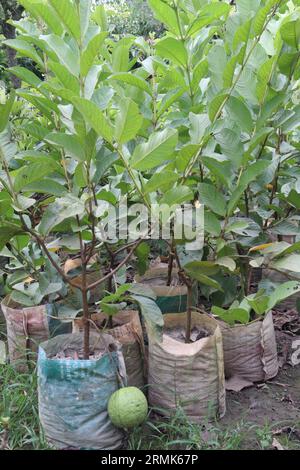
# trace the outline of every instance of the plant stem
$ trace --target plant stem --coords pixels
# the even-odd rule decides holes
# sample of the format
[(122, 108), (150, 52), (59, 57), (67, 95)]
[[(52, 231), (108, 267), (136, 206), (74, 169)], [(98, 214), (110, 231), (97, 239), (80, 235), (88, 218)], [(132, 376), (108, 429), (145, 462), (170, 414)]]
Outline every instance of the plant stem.
[(186, 337), (185, 341), (187, 344), (190, 343), (191, 337), (192, 317), (193, 298), (192, 293), (192, 282), (188, 282), (190, 283), (187, 283), (187, 309), (186, 328)]

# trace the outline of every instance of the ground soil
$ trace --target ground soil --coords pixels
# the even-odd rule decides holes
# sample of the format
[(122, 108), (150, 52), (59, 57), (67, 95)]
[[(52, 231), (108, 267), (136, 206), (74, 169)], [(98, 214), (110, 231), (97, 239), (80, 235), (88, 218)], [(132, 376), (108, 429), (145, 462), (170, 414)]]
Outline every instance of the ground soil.
[[(186, 333), (185, 328), (181, 327), (176, 327), (178, 328), (168, 328), (164, 329), (164, 334), (180, 342), (185, 343)], [(211, 332), (204, 328), (201, 328), (197, 326), (196, 326), (192, 328), (190, 338), (192, 343), (197, 341), (203, 338), (211, 336)]]
[(273, 436), (282, 444), (284, 448), (291, 448), (300, 449), (300, 365), (292, 366), (290, 362), (290, 358), (292, 353), (292, 343), (297, 340), (300, 340), (300, 336), (294, 336), (282, 331), (276, 331), (278, 345), (279, 359), (281, 366), (279, 374), (273, 379), (264, 384), (259, 384), (243, 390), (239, 392), (227, 391), (227, 411), (225, 416), (219, 423), (222, 429), (232, 429), (244, 422), (247, 429), (246, 438), (242, 445), (245, 448), (256, 448), (260, 446), (260, 438), (263, 442), (264, 436), (257, 434), (257, 425), (261, 427), (260, 434), (265, 427), (266, 438), (269, 439)]

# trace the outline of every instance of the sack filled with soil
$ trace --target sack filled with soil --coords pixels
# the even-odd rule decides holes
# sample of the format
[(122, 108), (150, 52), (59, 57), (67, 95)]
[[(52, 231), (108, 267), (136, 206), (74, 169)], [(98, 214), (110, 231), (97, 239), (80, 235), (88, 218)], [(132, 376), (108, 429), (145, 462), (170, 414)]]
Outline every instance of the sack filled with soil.
[(120, 448), (124, 441), (124, 434), (111, 423), (107, 410), (109, 398), (120, 386), (120, 381), (125, 378), (126, 372), (120, 344), (109, 335), (90, 332), (90, 360), (80, 360), (83, 355), (83, 335), (80, 333), (68, 335), (62, 335), (41, 344), (39, 348), (38, 365), (38, 380), (39, 414), (41, 423), (47, 442), (56, 449), (82, 449), (111, 450)]
[[(144, 349), (143, 334), (138, 311), (132, 310), (125, 310), (113, 316), (113, 329), (107, 329), (107, 316), (100, 313), (92, 314), (92, 321), (91, 328), (93, 329), (97, 328), (100, 329), (105, 327), (105, 332), (115, 338), (122, 346), (122, 350), (125, 362), (127, 375), (127, 380), (128, 386), (143, 387), (145, 383), (144, 378)], [(83, 330), (83, 319), (75, 319), (73, 325), (73, 333), (78, 332)]]
[(238, 324), (231, 326), (222, 321), (219, 321), (221, 328), (223, 339), (225, 374), (226, 378), (238, 376), (250, 382), (258, 382), (268, 380), (276, 376), (278, 372), (278, 365), (277, 350), (274, 326), (273, 323), (272, 312), (270, 312), (263, 318), (257, 319), (247, 324)]
[(207, 418), (212, 419), (218, 416), (222, 417), (225, 413), (226, 406), (225, 401), (225, 387), (222, 337), (220, 328), (215, 320), (207, 315), (193, 312), (192, 316), (191, 343), (185, 344), (184, 340), (185, 336), (186, 314), (172, 314), (164, 316), (165, 325), (162, 343), (154, 338), (149, 337), (149, 371), (148, 375), (149, 391), (149, 403), (164, 415), (169, 416), (175, 412), (177, 408), (181, 407), (185, 414), (192, 422), (199, 423)]
[(30, 307), (23, 307), (13, 301), (7, 296), (2, 301), (1, 306), (6, 322), (8, 346), (10, 362), (17, 370), (24, 371), (28, 370), (28, 360), (35, 360), (39, 344), (43, 341), (60, 334), (68, 333), (72, 331), (72, 322), (62, 322), (56, 317), (57, 312), (53, 304), (46, 304)]

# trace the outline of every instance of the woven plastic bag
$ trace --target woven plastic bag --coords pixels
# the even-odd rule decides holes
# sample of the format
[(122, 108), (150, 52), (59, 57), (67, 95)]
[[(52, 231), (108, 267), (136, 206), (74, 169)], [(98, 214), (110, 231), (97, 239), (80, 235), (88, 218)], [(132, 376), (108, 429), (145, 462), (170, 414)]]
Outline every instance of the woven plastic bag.
[[(206, 419), (224, 416), (226, 408), (225, 397), (225, 387), (222, 337), (220, 328), (214, 319), (204, 314), (192, 313), (192, 327), (196, 326), (204, 328), (210, 332), (210, 336), (189, 344), (182, 343), (164, 334), (162, 342), (149, 336), (149, 370), (148, 374), (149, 390), (149, 404), (156, 408), (164, 415), (171, 416), (179, 406), (191, 422), (199, 423)], [(186, 314), (171, 314), (164, 316), (166, 329), (186, 326)]]
[(270, 312), (262, 319), (256, 320), (246, 325), (236, 325), (232, 327), (223, 322), (219, 322), (222, 331), (224, 352), (225, 374), (226, 378), (237, 376), (251, 382), (258, 382), (268, 380), (276, 376), (279, 368), (278, 364), (276, 340), (274, 327), (273, 323), (272, 312)]
[[(105, 331), (116, 339), (121, 344), (126, 368), (128, 386), (134, 386), (139, 388), (143, 387), (145, 383), (144, 376), (144, 355), (145, 357), (143, 334), (138, 311), (132, 310), (125, 310), (113, 316), (114, 328)], [(102, 313), (92, 314), (92, 321), (91, 328), (93, 328), (93, 322), (96, 327), (102, 326), (108, 319)], [(73, 326), (73, 332), (78, 332), (83, 330), (83, 319), (75, 319)]]
[(80, 333), (68, 335), (62, 335), (41, 344), (39, 348), (38, 367), (39, 416), (48, 443), (58, 449), (74, 448), (79, 449), (111, 450), (121, 448), (125, 439), (122, 431), (114, 427), (109, 418), (107, 408), (109, 398), (120, 386), (120, 381), (125, 380), (126, 372), (120, 344), (109, 335), (90, 332), (90, 350), (104, 354), (99, 359), (91, 360), (51, 359), (56, 354), (69, 349), (79, 352), (83, 346), (83, 335)]
[(24, 308), (13, 302), (8, 295), (1, 303), (1, 308), (5, 318), (6, 322), (8, 346), (10, 362), (18, 371), (28, 371), (27, 359), (31, 360), (35, 358), (40, 343), (50, 338), (60, 334), (72, 332), (72, 322), (61, 322), (56, 316), (56, 311), (53, 304), (46, 304), (38, 306), (28, 307)]

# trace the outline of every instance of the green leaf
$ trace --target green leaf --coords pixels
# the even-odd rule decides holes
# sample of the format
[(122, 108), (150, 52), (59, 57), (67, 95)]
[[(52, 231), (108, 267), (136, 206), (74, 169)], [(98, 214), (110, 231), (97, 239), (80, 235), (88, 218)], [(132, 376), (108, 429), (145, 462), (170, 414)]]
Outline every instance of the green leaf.
[(189, 119), (191, 123), (191, 128), (189, 132), (191, 139), (191, 143), (194, 144), (200, 144), (202, 140), (202, 139), (206, 133), (207, 128), (210, 126), (210, 121), (207, 114), (195, 114), (191, 112), (190, 114), (189, 112)]
[(112, 67), (113, 71), (117, 73), (128, 72), (128, 71), (130, 67), (129, 54), (129, 50), (130, 46), (127, 44), (120, 43), (122, 44), (117, 44), (113, 50), (112, 55)]
[(179, 186), (171, 189), (166, 192), (160, 201), (160, 204), (165, 204), (171, 207), (173, 205), (179, 205), (185, 202), (190, 201), (192, 200), (194, 195), (192, 189), (186, 186)]
[(249, 20), (245, 22), (240, 26), (237, 29), (234, 35), (233, 42), (233, 49), (236, 50), (240, 45), (240, 44), (244, 43), (247, 45), (249, 39), (252, 22), (252, 21), (251, 17)]
[(64, 195), (67, 191), (67, 189), (63, 186), (52, 179), (49, 179), (45, 178), (41, 181), (36, 181), (27, 185), (23, 188), (25, 192), (26, 191), (32, 192), (52, 195), (60, 197)]
[(132, 299), (139, 305), (141, 312), (147, 328), (147, 332), (150, 338), (154, 338), (160, 340), (162, 339), (163, 325), (164, 325), (163, 316), (160, 309), (155, 302), (151, 299), (147, 297), (143, 297), (138, 295), (131, 295)]
[(9, 97), (4, 104), (0, 104), (0, 134), (4, 131), (7, 126), (9, 121), (9, 117), (14, 103), (15, 101), (15, 93), (16, 92), (12, 91)]
[(71, 75), (69, 71), (66, 66), (57, 62), (49, 61), (48, 62), (48, 67), (55, 75), (61, 83), (66, 89), (70, 90), (76, 94), (77, 95), (79, 95), (80, 91), (80, 86), (79, 81), (75, 76)]
[(58, 146), (59, 148), (63, 148), (66, 154), (79, 161), (85, 161), (85, 154), (84, 150), (81, 145), (79, 138), (75, 135), (63, 133), (54, 132), (47, 135), (44, 140), (51, 145)]
[(276, 260), (271, 261), (268, 266), (271, 270), (273, 268), (278, 271), (286, 271), (294, 273), (299, 274), (300, 258), (300, 254), (295, 254), (295, 253)]
[(215, 306), (213, 306), (211, 310), (213, 314), (217, 316), (222, 320), (232, 326), (236, 323), (246, 324), (249, 322), (250, 318), (248, 311), (240, 308), (232, 308), (228, 310)]
[(65, 220), (72, 217), (78, 216), (82, 216), (85, 212), (85, 208), (83, 202), (74, 196), (69, 194), (57, 200), (48, 206), (43, 216), (38, 228), (40, 233), (43, 235), (47, 235), (53, 228)]
[(137, 132), (139, 131), (141, 127), (143, 122), (143, 118), (139, 111), (137, 104), (129, 98), (125, 98), (120, 101), (119, 107), (119, 111), (116, 118), (115, 127), (114, 138), (119, 144), (123, 144), (136, 137)]
[(112, 142), (113, 134), (113, 130), (111, 125), (104, 115), (95, 103), (92, 102), (83, 98), (79, 98), (75, 97), (73, 101), (75, 106), (82, 115), (87, 122), (96, 132), (99, 135), (109, 142)]
[(143, 275), (146, 271), (148, 267), (149, 263), (149, 259), (150, 247), (146, 242), (141, 242), (138, 246), (135, 251), (138, 260), (137, 261), (137, 265), (138, 273), (139, 275)]
[(24, 67), (16, 66), (15, 67), (11, 67), (7, 70), (11, 73), (27, 84), (37, 89), (42, 82), (42, 81), (36, 74)]
[(240, 127), (242, 131), (246, 131), (249, 135), (251, 132), (253, 127), (253, 123), (251, 114), (248, 108), (244, 102), (239, 98), (231, 96), (227, 102), (226, 107), (232, 120), (237, 123)]
[(175, 158), (175, 150), (178, 140), (178, 134), (176, 130), (172, 129), (166, 129), (162, 131), (152, 134), (149, 139), (148, 142), (140, 144), (136, 147), (132, 156), (130, 163), (132, 167), (141, 171), (152, 169), (163, 164), (167, 160)]
[(48, 35), (44, 35), (40, 37), (45, 43), (56, 55), (62, 65), (66, 67), (70, 74), (76, 77), (80, 76), (79, 75), (79, 49), (71, 48), (65, 40), (60, 37), (53, 34)]
[(300, 283), (295, 281), (289, 281), (275, 288), (275, 289), (270, 296), (268, 307), (268, 310), (270, 310), (279, 303), (289, 297), (295, 294), (300, 291)]
[(211, 261), (191, 261), (184, 265), (184, 268), (190, 272), (191, 274), (191, 272), (195, 273), (196, 276), (198, 273), (210, 276), (218, 273), (219, 269), (220, 269), (218, 265), (215, 262)]
[(156, 46), (156, 50), (157, 54), (164, 58), (172, 60), (176, 64), (183, 67), (187, 67), (188, 55), (186, 49), (183, 42), (171, 37), (167, 37), (157, 42)]
[(193, 71), (192, 86), (193, 92), (196, 93), (199, 87), (199, 84), (202, 79), (207, 76), (209, 70), (208, 66), (208, 62), (207, 59), (203, 59), (196, 65)]
[(150, 193), (158, 190), (163, 191), (164, 191), (170, 188), (177, 180), (178, 182), (179, 175), (172, 171), (168, 170), (164, 170), (163, 172), (155, 173), (151, 178), (146, 184), (144, 187), (144, 193)]
[(219, 94), (210, 102), (209, 107), (209, 117), (212, 123), (213, 122), (219, 117), (220, 110), (222, 109), (222, 108), (228, 97), (228, 94)]
[(247, 188), (249, 184), (255, 180), (269, 165), (269, 161), (257, 161), (252, 164), (244, 171), (236, 188), (233, 192), (229, 202), (228, 207), (227, 213), (230, 215), (234, 210), (239, 202), (240, 198), (243, 193)]
[(24, 233), (24, 232), (21, 227), (11, 222), (7, 221), (1, 221), (0, 219), (0, 250), (1, 250), (5, 247), (6, 243), (10, 242), (13, 237), (20, 234)]
[(215, 280), (205, 275), (198, 271), (190, 271), (186, 269), (187, 274), (193, 279), (198, 281), (199, 283), (213, 288), (219, 291), (223, 291), (223, 290), (220, 284)]
[(86, 48), (83, 52), (81, 58), (81, 73), (84, 77), (85, 76), (87, 75), (94, 62), (95, 57), (99, 56), (100, 50), (100, 49), (108, 33), (106, 32), (102, 32), (98, 34), (88, 43), (88, 44)]
[(11, 39), (9, 40), (3, 41), (3, 44), (14, 49), (22, 56), (24, 56), (30, 58), (36, 63), (43, 69), (44, 68), (44, 64), (41, 58), (38, 53), (37, 53), (35, 48), (26, 41), (21, 39)]
[(188, 87), (178, 87), (173, 90), (169, 91), (164, 97), (158, 107), (157, 114), (157, 118), (160, 118), (163, 114), (166, 111), (171, 107), (173, 103), (174, 103), (187, 91)]
[(204, 223), (204, 227), (205, 231), (215, 236), (219, 236), (221, 232), (221, 226), (220, 222), (214, 213), (206, 211), (205, 210)]
[(228, 61), (224, 69), (223, 76), (223, 82), (224, 88), (230, 88), (232, 85), (234, 74), (238, 60), (238, 56), (234, 56)]
[(260, 68), (258, 71), (257, 78), (258, 80), (256, 90), (256, 94), (258, 98), (260, 103), (262, 104), (266, 96), (267, 92), (269, 88), (269, 83), (271, 79), (273, 73), (273, 69), (277, 59), (276, 55), (266, 61)]
[(80, 40), (81, 36), (81, 30), (80, 19), (77, 13), (76, 4), (75, 4), (69, 0), (49, 0), (49, 2), (54, 9), (67, 30), (76, 40)]
[(24, 7), (32, 16), (38, 20), (42, 19), (50, 28), (54, 34), (61, 36), (63, 32), (62, 24), (59, 18), (55, 12), (47, 2), (43, 0), (20, 0), (19, 3), (21, 3)]
[(195, 35), (200, 30), (206, 26), (210, 25), (215, 20), (220, 20), (222, 16), (227, 16), (231, 9), (230, 5), (229, 5), (224, 2), (214, 2), (203, 6), (200, 11), (198, 16), (189, 29), (188, 28), (187, 34), (191, 36)]
[(199, 196), (200, 202), (210, 209), (215, 213), (224, 217), (226, 213), (226, 202), (223, 195), (216, 187), (211, 184), (205, 183), (199, 183)]
[(255, 312), (258, 315), (262, 315), (266, 313), (269, 309), (268, 308), (269, 302), (269, 298), (265, 293), (264, 289), (263, 289), (258, 292), (258, 293), (251, 295), (246, 298), (246, 300), (251, 307)]
[(300, 40), (300, 22), (299, 18), (296, 20), (287, 22), (283, 23), (283, 24), (280, 29), (280, 33), (283, 41), (290, 46), (298, 50), (299, 50)]
[(177, 35), (180, 33), (177, 19), (175, 11), (168, 4), (162, 0), (148, 0), (150, 6), (153, 11), (155, 16), (158, 20), (166, 25), (170, 31)]
[(267, 19), (272, 7), (277, 3), (278, 3), (278, 0), (268, 0), (266, 6), (260, 9), (257, 13), (254, 18), (253, 25), (254, 32), (256, 36), (259, 36), (263, 31), (265, 27)]
[(122, 72), (124, 73), (119, 73), (111, 75), (109, 78), (111, 80), (116, 80), (121, 81), (130, 85), (138, 88), (147, 93), (151, 96), (152, 94), (151, 89), (148, 83), (143, 79), (131, 73), (126, 73)]
[(14, 188), (16, 192), (18, 192), (28, 185), (36, 181), (38, 181), (44, 177), (55, 171), (57, 164), (57, 162), (53, 160), (53, 163), (50, 158), (46, 160), (48, 161), (44, 163), (38, 162), (40, 163), (33, 163), (26, 165), (22, 167), (14, 173)]

